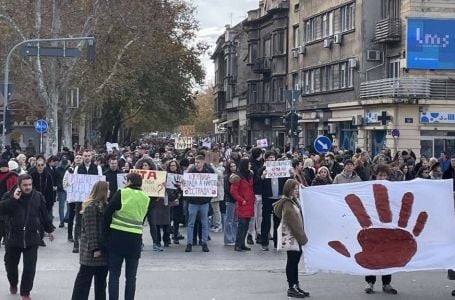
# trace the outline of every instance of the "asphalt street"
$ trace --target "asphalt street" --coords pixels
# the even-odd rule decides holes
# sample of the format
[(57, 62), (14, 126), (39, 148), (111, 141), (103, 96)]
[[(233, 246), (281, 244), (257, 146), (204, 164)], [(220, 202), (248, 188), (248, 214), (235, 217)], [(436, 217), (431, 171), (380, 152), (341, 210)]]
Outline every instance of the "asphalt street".
[[(145, 235), (145, 247), (138, 270), (136, 299), (176, 299), (193, 300), (256, 299), (287, 299), (286, 293), (287, 285), (284, 271), (286, 255), (275, 251), (263, 252), (258, 245), (254, 245), (252, 252), (234, 252), (232, 247), (223, 246), (223, 233), (211, 233), (212, 239), (209, 243), (210, 253), (203, 253), (200, 246), (194, 246), (192, 253), (184, 253), (185, 240), (179, 245), (172, 245), (163, 252), (152, 252), (150, 234)], [(300, 280), (305, 290), (311, 291), (311, 299), (410, 299), (455, 299), (450, 293), (455, 287), (455, 283), (446, 279), (446, 270), (427, 272), (400, 273), (393, 276), (392, 284), (399, 291), (399, 295), (388, 295), (381, 293), (379, 284), (374, 295), (366, 295), (363, 290), (365, 286), (363, 277), (356, 276), (329, 274), (300, 274)], [(74, 282), (79, 266), (79, 255), (71, 253), (72, 245), (66, 241), (66, 229), (57, 228), (55, 242), (46, 241), (48, 246), (40, 248), (34, 288), (31, 294), (32, 300), (57, 300), (70, 299)], [(8, 300), (19, 299), (19, 296), (9, 295), (8, 288), (9, 286), (3, 264), (0, 266), (0, 300)], [(0, 256), (4, 254), (3, 246), (0, 250)], [(184, 228), (182, 232), (186, 236)]]

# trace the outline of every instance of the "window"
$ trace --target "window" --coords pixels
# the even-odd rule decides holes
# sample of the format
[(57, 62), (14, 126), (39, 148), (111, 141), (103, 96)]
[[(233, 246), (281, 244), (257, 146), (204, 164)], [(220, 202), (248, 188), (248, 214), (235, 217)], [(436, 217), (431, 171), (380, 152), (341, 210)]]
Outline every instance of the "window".
[(400, 14), (401, 0), (381, 0), (381, 14), (383, 19), (394, 18), (400, 18)]
[(293, 73), (292, 76), (292, 89), (296, 90), (294, 89), (296, 89), (296, 85), (299, 84), (299, 78), (298, 73)]
[(345, 62), (340, 64), (340, 88), (346, 88), (347, 86), (347, 69), (346, 67), (347, 63)]
[(270, 38), (264, 40), (264, 46), (263, 57), (271, 57), (271, 42)]
[(309, 42), (325, 38), (334, 35), (332, 34), (353, 30), (355, 27), (355, 3), (351, 3), (342, 7), (328, 11), (323, 14), (319, 15), (305, 21), (305, 42)]
[(281, 31), (273, 33), (273, 55), (276, 55), (285, 54), (286, 50), (286, 45), (285, 47), (286, 42), (285, 33), (284, 31)]
[(284, 100), (284, 88), (285, 84), (284, 78), (275, 78), (273, 81), (273, 98), (271, 102), (283, 102)]
[(293, 29), (293, 48), (298, 48), (300, 44), (300, 33), (299, 26), (294, 26)]
[(354, 69), (349, 67), (348, 60), (343, 62), (324, 66), (308, 70), (303, 71), (302, 75), (303, 77), (303, 93), (308, 94), (322, 92), (327, 92), (336, 90), (340, 89), (353, 88), (354, 73)]
[(255, 83), (250, 83), (248, 87), (248, 102), (249, 104), (253, 104), (257, 102), (257, 84)]
[(252, 43), (248, 45), (248, 63), (250, 64), (254, 63), (254, 62), (257, 58), (258, 51), (257, 53), (258, 48), (256, 43)]
[(313, 70), (314, 84), (314, 92), (320, 92), (321, 90), (321, 68), (316, 68), (318, 69)]
[(271, 92), (271, 85), (270, 81), (264, 81), (263, 84), (263, 102), (265, 103), (270, 102)]
[(390, 59), (387, 68), (387, 77), (390, 78), (399, 78), (400, 76), (400, 59), (394, 58), (395, 59)]
[(328, 16), (328, 14), (324, 14), (322, 17), (322, 27), (323, 37), (327, 37), (329, 34)]

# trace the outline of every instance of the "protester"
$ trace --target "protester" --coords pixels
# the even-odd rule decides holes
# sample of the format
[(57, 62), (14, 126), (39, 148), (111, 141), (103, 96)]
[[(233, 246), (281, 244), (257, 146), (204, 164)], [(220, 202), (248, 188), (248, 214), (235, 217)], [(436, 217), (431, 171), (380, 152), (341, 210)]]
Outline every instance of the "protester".
[(224, 245), (229, 246), (235, 246), (235, 238), (237, 230), (238, 225), (238, 221), (237, 217), (235, 213), (235, 201), (231, 194), (230, 190), (232, 184), (229, 178), (233, 175), (236, 175), (237, 171), (237, 165), (235, 161), (231, 159), (226, 165), (224, 179), (224, 196), (226, 207), (226, 213), (224, 233)]
[(312, 186), (323, 185), (332, 184), (332, 180), (333, 181), (330, 175), (330, 173), (327, 167), (322, 166), (322, 167), (319, 168), (316, 176), (311, 184)]
[(333, 183), (336, 184), (344, 183), (361, 182), (362, 180), (354, 171), (354, 164), (352, 160), (346, 160), (344, 165), (344, 169), (342, 173), (338, 174), (334, 179)]
[(253, 179), (253, 175), (250, 169), (250, 163), (248, 159), (240, 159), (239, 168), (237, 174), (231, 175), (230, 180), (231, 184), (230, 191), (232, 197), (235, 201), (236, 205), (236, 213), (238, 220), (238, 224), (235, 242), (235, 251), (249, 251), (252, 249), (245, 246), (245, 240), (248, 230), (250, 220), (254, 215), (254, 205), (255, 199), (253, 187), (254, 184)]
[[(375, 173), (376, 180), (387, 180), (389, 179), (390, 171), (389, 167), (386, 165), (377, 165), (376, 170), (376, 175)], [(382, 275), (383, 292), (389, 294), (396, 294), (398, 293), (396, 289), (394, 289), (391, 285), (392, 275)], [(374, 285), (376, 281), (376, 276), (370, 275), (372, 276), (366, 276), (365, 279), (366, 283), (367, 281), (367, 285), (365, 289), (365, 293), (369, 294), (373, 294), (374, 292)]]
[(13, 186), (10, 192), (5, 193), (0, 202), (0, 215), (7, 216), (9, 219), (7, 238), (5, 242), (5, 267), (10, 287), (10, 294), (17, 294), (18, 276), (18, 266), (22, 253), (23, 265), (23, 269), (20, 290), (20, 294), (23, 300), (30, 300), (30, 293), (32, 289), (36, 270), (38, 247), (41, 241), (41, 237), (39, 233), (41, 227), (47, 232), (50, 242), (54, 239), (53, 232), (55, 228), (52, 224), (50, 217), (47, 210), (46, 200), (42, 194), (33, 188), (32, 176), (26, 174), (18, 176), (17, 185)]
[(289, 287), (287, 293), (287, 297), (302, 298), (310, 296), (310, 294), (301, 289), (300, 286), (298, 276), (298, 267), (302, 252), (301, 247), (306, 244), (308, 240), (303, 228), (302, 208), (300, 207), (299, 198), (299, 183), (293, 179), (288, 179), (284, 185), (283, 191), (283, 195), (279, 201), (274, 204), (274, 212), (289, 229), (291, 234), (297, 241), (299, 245), (299, 251), (291, 250), (287, 251), (286, 276)]
[(88, 300), (89, 296), (92, 279), (95, 278), (94, 286), (95, 296), (95, 300), (106, 300), (106, 278), (108, 273), (107, 260), (107, 254), (104, 248), (103, 225), (103, 219), (104, 211), (109, 191), (107, 182), (98, 181), (93, 187), (88, 198), (83, 204), (81, 214), (82, 212), (80, 247), (80, 267), (74, 285), (72, 296), (71, 300)]
[(107, 242), (109, 277), (109, 300), (119, 300), (119, 280), (123, 263), (125, 260), (125, 300), (133, 300), (135, 296), (136, 282), (136, 275), (142, 247), (143, 221), (150, 210), (150, 198), (141, 190), (142, 182), (142, 176), (136, 173), (129, 173), (126, 177), (127, 183), (125, 188), (118, 191), (111, 199), (105, 210), (105, 214), (104, 227), (107, 232)]
[[(8, 163), (6, 160), (2, 159), (0, 161), (0, 200), (4, 194), (11, 190), (12, 187), (16, 184), (17, 180), (17, 174), (9, 170)], [(0, 247), (6, 236), (7, 224), (7, 218), (4, 216), (0, 216)]]
[[(212, 197), (204, 197), (201, 196), (197, 197), (185, 197), (188, 202), (188, 217), (187, 240), (187, 245), (184, 252), (192, 252), (192, 245), (196, 218), (199, 212), (202, 229), (202, 252), (210, 252), (207, 244), (208, 238), (208, 218), (209, 204)], [(197, 155), (195, 158), (195, 163), (193, 167), (187, 173), (214, 173), (214, 171), (205, 164), (205, 157), (201, 155)]]

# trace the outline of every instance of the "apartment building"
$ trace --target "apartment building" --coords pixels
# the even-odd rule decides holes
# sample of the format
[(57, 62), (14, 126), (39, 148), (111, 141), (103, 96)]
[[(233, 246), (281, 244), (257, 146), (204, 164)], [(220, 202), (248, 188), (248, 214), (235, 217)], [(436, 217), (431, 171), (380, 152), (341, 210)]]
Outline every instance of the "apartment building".
[(412, 149), (418, 154), (439, 156), (440, 151), (454, 152), (455, 146), (455, 84), (453, 80), (455, 60), (451, 56), (451, 41), (455, 38), (454, 21), (445, 19), (453, 17), (455, 9), (455, 0), (428, 1), (406, 0), (301, 0), (299, 4), (300, 23), (299, 27), (302, 34), (302, 43), (295, 52), (299, 52), (301, 96), (298, 107), (301, 114), (302, 138), (306, 145), (312, 144), (315, 137), (322, 134), (330, 136), (338, 147), (352, 150), (358, 147), (369, 150), (374, 154), (385, 146), (395, 150)]
[(256, 144), (257, 140), (268, 139), (268, 144), (283, 147), (286, 141), (285, 136), (285, 129), (282, 118), (286, 111), (285, 91), (287, 90), (288, 56), (288, 23), (289, 1), (279, 0), (265, 0), (259, 2), (259, 8), (248, 12), (248, 18), (243, 23), (243, 27), (248, 36), (248, 54), (245, 61), (251, 71), (247, 79), (248, 93), (247, 114), (248, 144)]
[(247, 127), (247, 120), (246, 116), (248, 88), (247, 81), (251, 72), (250, 67), (242, 61), (248, 54), (248, 37), (241, 22), (233, 27), (226, 25), (226, 31), (218, 38), (216, 48), (211, 57), (215, 65), (214, 106), (215, 118), (213, 122), (215, 127), (215, 135), (218, 142), (226, 142), (232, 145), (243, 145), (248, 144)]

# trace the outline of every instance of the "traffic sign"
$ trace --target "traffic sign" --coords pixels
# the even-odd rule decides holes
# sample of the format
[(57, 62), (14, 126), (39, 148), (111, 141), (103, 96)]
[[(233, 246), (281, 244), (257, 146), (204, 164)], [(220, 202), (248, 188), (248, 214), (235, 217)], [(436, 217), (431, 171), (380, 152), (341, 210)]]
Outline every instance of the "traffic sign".
[(320, 154), (328, 152), (332, 149), (332, 143), (330, 139), (328, 137), (324, 136), (318, 136), (314, 141), (314, 150)]
[(40, 119), (35, 122), (35, 129), (38, 133), (43, 134), (41, 133), (46, 133), (48, 130), (48, 123), (44, 120), (42, 119)]
[(400, 131), (397, 129), (393, 129), (391, 133), (392, 137), (395, 139), (399, 138), (400, 135)]

